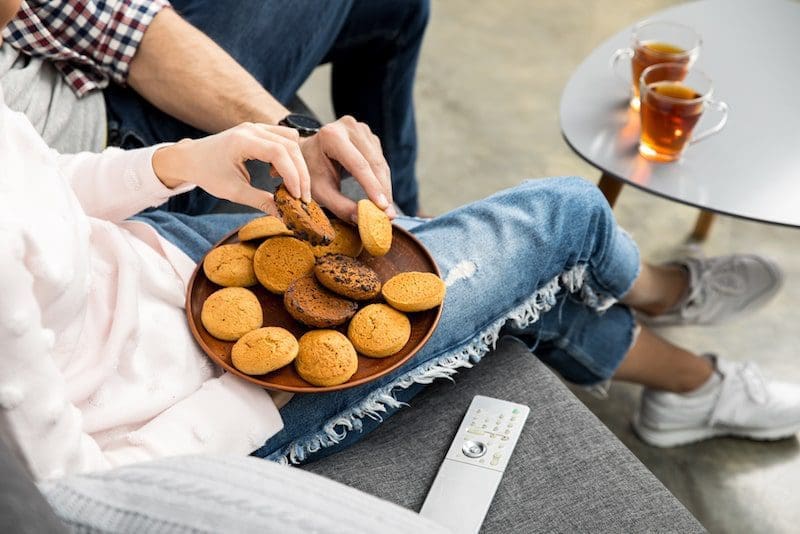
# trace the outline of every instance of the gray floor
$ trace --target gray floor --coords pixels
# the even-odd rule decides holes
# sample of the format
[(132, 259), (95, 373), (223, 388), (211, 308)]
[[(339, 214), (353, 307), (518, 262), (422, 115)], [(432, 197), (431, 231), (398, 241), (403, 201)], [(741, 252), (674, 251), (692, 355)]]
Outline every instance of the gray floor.
[[(559, 95), (572, 70), (595, 45), (627, 25), (676, 2), (662, 0), (640, 0), (635, 2), (559, 0), (521, 1), (436, 0), (420, 64), (416, 93), (420, 144), (419, 172), (424, 209), (431, 214), (440, 213), (531, 177), (579, 175), (595, 181), (599, 174), (571, 152), (561, 138), (558, 121)], [(800, 521), (800, 447), (795, 439), (770, 444), (724, 439), (665, 451), (647, 447), (631, 433), (629, 422), (639, 391), (634, 385), (614, 384), (607, 400), (600, 401), (578, 391), (578, 395), (712, 532), (797, 532)], [(670, 339), (698, 351), (712, 351), (736, 360), (754, 359), (771, 375), (800, 383), (800, 368), (797, 364), (800, 287), (800, 231), (725, 218), (719, 218), (703, 251), (709, 255), (738, 251), (752, 251), (771, 255), (784, 266), (787, 281), (781, 296), (753, 317), (722, 327), (664, 331)], [(624, 190), (616, 209), (619, 220), (637, 239), (646, 258), (661, 261), (679, 253), (697, 211), (664, 201), (629, 188)], [(332, 113), (327, 98), (328, 71), (322, 67), (302, 91), (307, 100), (326, 117)]]

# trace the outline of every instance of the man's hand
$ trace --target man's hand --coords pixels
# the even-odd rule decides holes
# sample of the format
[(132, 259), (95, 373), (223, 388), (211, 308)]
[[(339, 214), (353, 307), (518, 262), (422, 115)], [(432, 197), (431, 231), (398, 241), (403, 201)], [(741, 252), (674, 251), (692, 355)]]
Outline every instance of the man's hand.
[(366, 124), (356, 121), (352, 116), (345, 116), (334, 122), (323, 126), (317, 134), (301, 141), (302, 152), (313, 180), (311, 186), (312, 195), (321, 204), (329, 209), (341, 219), (355, 221), (357, 204), (340, 193), (342, 169), (350, 173), (364, 189), (370, 199), (391, 217), (396, 217), (396, 212), (392, 204), (392, 194), (390, 170), (384, 157), (378, 137), (374, 135)]
[(253, 207), (272, 214), (277, 214), (272, 194), (252, 186), (245, 162), (249, 160), (258, 160), (270, 163), (275, 171), (282, 177), (287, 189), (294, 197), (309, 201), (311, 197), (309, 172), (298, 144), (299, 136), (294, 129), (262, 124), (246, 123), (211, 136), (196, 140), (185, 140), (173, 145), (159, 149), (153, 154), (152, 164), (155, 174), (170, 189), (187, 182), (195, 184), (214, 196)]

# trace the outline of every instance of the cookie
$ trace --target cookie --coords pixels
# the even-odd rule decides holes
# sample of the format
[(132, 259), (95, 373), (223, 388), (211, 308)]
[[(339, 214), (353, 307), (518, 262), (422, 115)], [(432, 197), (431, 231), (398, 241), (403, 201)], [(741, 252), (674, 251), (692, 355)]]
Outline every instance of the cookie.
[(237, 287), (227, 287), (219, 290), (211, 294), (204, 302), (201, 312), (201, 322), (209, 333), (220, 340), (233, 341), (237, 340), (249, 331), (262, 327), (263, 321), (262, 307), (254, 293), (248, 289)]
[(245, 334), (233, 345), (231, 353), (232, 364), (243, 373), (250, 375), (260, 375), (268, 373), (289, 364), (296, 358), (300, 346), (293, 334), (283, 328), (275, 327), (265, 327), (253, 330)]
[(364, 247), (370, 255), (378, 257), (385, 255), (390, 250), (392, 241), (392, 227), (391, 222), (387, 215), (368, 199), (363, 199), (358, 202), (358, 229), (360, 237)]
[(384, 304), (371, 304), (360, 310), (352, 319), (348, 328), (348, 337), (358, 352), (366, 356), (375, 357), (386, 357), (394, 354), (401, 350), (409, 340), (411, 328), (409, 319), (402, 313)]
[(254, 219), (242, 226), (238, 232), (238, 237), (240, 241), (246, 241), (256, 239), (260, 239), (277, 236), (291, 236), (292, 233), (281, 220), (273, 216), (266, 216)]
[(289, 314), (298, 321), (309, 326), (323, 328), (339, 325), (345, 322), (355, 314), (358, 307), (356, 303), (337, 296), (320, 285), (313, 274), (299, 278), (290, 284), (284, 295), (284, 305)]
[(433, 273), (423, 272), (404, 272), (394, 276), (384, 284), (382, 291), (384, 299), (395, 309), (405, 312), (416, 312), (431, 309), (441, 304), (444, 298), (446, 289), (443, 280)]
[(331, 386), (344, 383), (354, 375), (358, 366), (357, 354), (353, 346), (347, 338), (339, 332), (334, 330), (315, 330), (307, 333), (300, 338), (298, 355), (295, 361), (295, 367), (299, 375), (305, 380), (316, 386)]
[(334, 238), (335, 232), (328, 218), (318, 204), (313, 200), (307, 203), (292, 197), (283, 184), (275, 191), (274, 198), (277, 208), (287, 227), (294, 232), (295, 236), (308, 242), (313, 245), (328, 245)]
[(213, 249), (207, 254), (203, 262), (203, 270), (208, 279), (218, 285), (226, 287), (246, 287), (255, 285), (257, 281), (253, 267), (253, 259), (256, 247), (240, 243), (223, 245)]
[(342, 254), (353, 257), (357, 257), (361, 252), (363, 247), (357, 228), (334, 218), (331, 222), (335, 232), (335, 236), (333, 240), (329, 245), (312, 246), (315, 256), (321, 257), (327, 254)]
[(315, 258), (309, 244), (292, 237), (274, 237), (264, 241), (255, 252), (253, 261), (255, 274), (259, 282), (272, 293), (281, 294), (285, 292), (291, 282), (312, 272), (315, 262)]
[(375, 271), (357, 260), (348, 256), (338, 254), (336, 255), (327, 255), (318, 259), (314, 269), (314, 273), (317, 279), (323, 286), (337, 294), (355, 300), (368, 300), (374, 298), (380, 293), (381, 287), (380, 279)]

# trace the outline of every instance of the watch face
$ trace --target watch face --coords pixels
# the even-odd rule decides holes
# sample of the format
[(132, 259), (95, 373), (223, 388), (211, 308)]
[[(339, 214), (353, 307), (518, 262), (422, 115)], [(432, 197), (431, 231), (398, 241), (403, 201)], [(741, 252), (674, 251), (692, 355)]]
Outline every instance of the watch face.
[(300, 129), (314, 130), (315, 131), (319, 129), (322, 126), (320, 122), (313, 118), (305, 115), (297, 114), (291, 114), (285, 120), (293, 127)]

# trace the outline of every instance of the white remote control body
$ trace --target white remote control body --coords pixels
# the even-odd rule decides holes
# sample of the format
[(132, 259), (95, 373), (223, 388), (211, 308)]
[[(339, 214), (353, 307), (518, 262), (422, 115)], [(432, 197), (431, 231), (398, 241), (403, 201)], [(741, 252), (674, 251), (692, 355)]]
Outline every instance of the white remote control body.
[(474, 397), (440, 468), (419, 514), (442, 525), (459, 534), (478, 533), (495, 494), (530, 411), (527, 406), (479, 395)]

